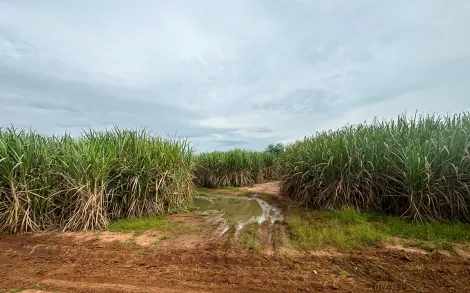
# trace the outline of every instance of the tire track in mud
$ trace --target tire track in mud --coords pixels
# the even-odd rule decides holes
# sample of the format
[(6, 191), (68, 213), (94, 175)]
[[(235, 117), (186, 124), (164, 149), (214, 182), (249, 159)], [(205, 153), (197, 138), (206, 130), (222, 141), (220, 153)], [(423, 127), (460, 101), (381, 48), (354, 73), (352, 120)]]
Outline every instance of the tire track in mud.
[(6, 243), (0, 243), (0, 254), (8, 256), (16, 256), (59, 259), (76, 260), (80, 260), (84, 261), (89, 260), (100, 261), (114, 263), (135, 263), (145, 267), (154, 266), (182, 265), (189, 264), (212, 265), (265, 266), (269, 265), (267, 257), (257, 256), (250, 256), (250, 262), (240, 256), (231, 256), (223, 255), (219, 249), (216, 253), (210, 249), (198, 250), (182, 250), (168, 251), (164, 253), (157, 251), (144, 251), (141, 256), (133, 252), (123, 252), (103, 251), (95, 249), (81, 248), (77, 249), (66, 246), (52, 246), (41, 244), (32, 246), (22, 245), (13, 245)]
[[(85, 292), (110, 293), (121, 292), (198, 293), (215, 292), (219, 293), (252, 292), (262, 293), (291, 292), (444, 292), (470, 292), (470, 262), (457, 258), (432, 256), (393, 251), (379, 247), (371, 247), (366, 250), (353, 253), (332, 253), (321, 251), (314, 253), (303, 251), (276, 253), (281, 249), (290, 249), (288, 230), (282, 222), (271, 223), (267, 221), (260, 225), (260, 241), (264, 248), (263, 252), (253, 253), (237, 248), (235, 231), (231, 230), (219, 236), (214, 232), (219, 226), (220, 219), (208, 217), (207, 221), (201, 220), (204, 234), (209, 240), (196, 247), (183, 248), (170, 245), (161, 248), (95, 240), (74, 237), (74, 233), (69, 234), (59, 233), (0, 236), (0, 292), (8, 292), (13, 288), (27, 288), (33, 284), (39, 284), (43, 293), (62, 292)], [(188, 221), (194, 221), (194, 217), (188, 217)], [(275, 253), (265, 253), (268, 249)]]
[[(405, 258), (401, 253), (375, 248), (352, 255), (330, 256), (315, 256), (303, 255), (299, 257), (271, 256), (216, 245), (202, 249), (175, 250), (161, 251), (148, 249), (137, 255), (136, 247), (118, 243), (95, 244), (92, 240), (76, 243), (63, 237), (38, 237), (19, 236), (0, 238), (0, 272), (5, 273), (0, 280), (0, 289), (22, 288), (34, 284), (40, 284), (48, 292), (155, 292), (170, 293), (189, 292), (193, 293), (212, 292), (224, 293), (245, 292), (377, 292), (377, 286), (388, 286), (389, 290), (408, 292), (452, 292), (451, 287), (455, 288), (454, 292), (468, 292), (470, 281), (469, 263), (456, 258), (435, 259), (424, 255), (414, 255)], [(344, 270), (349, 275), (343, 275), (332, 272), (332, 268)], [(272, 231), (280, 231), (278, 226), (274, 226)], [(273, 238), (277, 238), (275, 232)]]
[(101, 292), (101, 291), (108, 292), (138, 292), (173, 293), (208, 293), (213, 291), (207, 291), (203, 288), (196, 289), (192, 289), (189, 287), (195, 287), (189, 285), (185, 288), (179, 289), (168, 287), (157, 287), (149, 285), (132, 285), (120, 283), (99, 283), (93, 282), (75, 281), (71, 281), (56, 279), (45, 279), (40, 282), (43, 284), (49, 286), (53, 288), (68, 289), (74, 290), (75, 293), (78, 290), (83, 290), (88, 293), (91, 290)]
[[(64, 245), (50, 245), (42, 243), (37, 245), (0, 242), (0, 260), (13, 260), (23, 268), (6, 279), (12, 284), (24, 282), (28, 284), (39, 284), (47, 289), (76, 292), (166, 292), (170, 293), (185, 292), (276, 292), (266, 287), (279, 286), (276, 282), (285, 281), (284, 287), (295, 288), (298, 284), (293, 283), (289, 284), (289, 274), (277, 263), (263, 256), (240, 253), (228, 255), (223, 255), (220, 250), (208, 251), (174, 251), (167, 253), (156, 252), (143, 255), (135, 255), (126, 249), (114, 251), (112, 247), (88, 247), (90, 243), (82, 243), (86, 247), (74, 248)], [(275, 277), (272, 285), (269, 277)], [(291, 290), (286, 292), (295, 292)]]
[[(0, 242), (0, 260), (12, 260), (26, 267), (25, 274), (19, 271), (8, 278), (12, 284), (25, 282), (29, 284), (40, 284), (48, 289), (76, 292), (166, 292), (170, 293), (187, 292), (271, 292), (260, 287), (253, 287), (244, 280), (250, 277), (245, 274), (253, 271), (264, 272), (272, 266), (267, 258), (241, 254), (233, 255), (224, 255), (221, 250), (211, 250), (169, 251), (164, 253), (157, 251), (149, 252), (142, 255), (137, 255), (126, 247), (116, 250), (112, 247), (102, 246), (93, 248), (91, 243), (82, 243), (83, 247), (72, 247), (65, 245), (49, 245), (44, 243), (33, 245), (16, 243)], [(240, 272), (246, 275), (239, 281)]]

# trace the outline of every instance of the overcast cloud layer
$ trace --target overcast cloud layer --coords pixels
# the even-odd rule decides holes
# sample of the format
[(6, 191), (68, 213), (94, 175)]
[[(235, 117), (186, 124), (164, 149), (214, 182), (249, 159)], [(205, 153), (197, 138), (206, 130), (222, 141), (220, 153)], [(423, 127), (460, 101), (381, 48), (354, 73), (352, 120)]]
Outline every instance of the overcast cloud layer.
[(114, 125), (127, 128), (145, 127), (158, 134), (186, 136), (199, 145), (199, 151), (237, 147), (260, 149), (273, 142), (288, 142), (322, 130), (379, 118), (392, 118), (403, 112), (427, 111), (443, 113), (470, 111), (470, 0), (420, 0), (406, 1), (346, 0), (340, 1), (324, 0), (250, 0), (222, 1), (218, 0), (132, 1), (101, 0), (53, 1), (0, 0), (0, 126), (30, 127), (44, 133), (78, 132), (83, 128), (106, 129)]

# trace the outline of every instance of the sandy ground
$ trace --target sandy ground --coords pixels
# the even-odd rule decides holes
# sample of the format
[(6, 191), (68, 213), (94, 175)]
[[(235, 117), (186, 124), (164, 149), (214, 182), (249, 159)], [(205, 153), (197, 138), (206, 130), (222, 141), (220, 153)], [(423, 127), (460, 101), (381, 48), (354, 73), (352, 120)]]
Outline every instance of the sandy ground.
[[(267, 224), (262, 226), (262, 250), (254, 252), (236, 246), (233, 235), (228, 233), (220, 237), (213, 233), (217, 228), (217, 223), (208, 218), (189, 213), (170, 216), (170, 220), (189, 223), (200, 228), (168, 239), (163, 239), (160, 231), (149, 231), (138, 235), (108, 232), (47, 233), (0, 236), (0, 292), (26, 292), (35, 293), (66, 292), (133, 292), (188, 293), (216, 292), (220, 293), (237, 292), (342, 292), (470, 292), (470, 261), (466, 257), (438, 254), (430, 254), (419, 251), (402, 249), (398, 246), (374, 247), (349, 254), (326, 250), (311, 252), (294, 250), (285, 239), (276, 239), (272, 234), (273, 228)], [(284, 226), (280, 225), (273, 230), (282, 232)], [(265, 190), (269, 187), (257, 187)]]
[(280, 182), (275, 181), (273, 182), (269, 182), (261, 184), (258, 184), (252, 187), (243, 187), (239, 189), (250, 191), (248, 192), (252, 193), (256, 193), (265, 194), (277, 197), (280, 196), (279, 183)]

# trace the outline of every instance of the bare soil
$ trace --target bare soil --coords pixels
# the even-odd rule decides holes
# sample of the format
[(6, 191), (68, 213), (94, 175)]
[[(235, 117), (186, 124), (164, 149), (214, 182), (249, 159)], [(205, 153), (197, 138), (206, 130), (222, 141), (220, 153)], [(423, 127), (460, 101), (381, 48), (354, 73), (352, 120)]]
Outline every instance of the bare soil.
[(432, 254), (399, 246), (373, 247), (351, 253), (339, 252), (332, 249), (312, 252), (295, 250), (290, 244), (286, 227), (281, 224), (272, 226), (268, 223), (260, 227), (260, 238), (261, 250), (253, 251), (239, 247), (233, 233), (226, 233), (220, 237), (215, 232), (219, 224), (209, 217), (205, 217), (190, 213), (171, 215), (168, 219), (187, 223), (197, 228), (166, 239), (160, 231), (148, 231), (144, 233), (85, 232), (67, 233), (50, 232), (46, 233), (0, 236), (0, 292), (22, 292), (39, 293), (62, 292), (131, 292), (188, 293), (216, 292), (220, 293), (241, 292), (470, 292), (470, 262), (468, 258), (437, 253)]
[(273, 182), (267, 182), (262, 184), (258, 184), (252, 187), (243, 187), (239, 189), (246, 190), (251, 193), (265, 194), (277, 197), (280, 196), (279, 183), (280, 182), (275, 181)]

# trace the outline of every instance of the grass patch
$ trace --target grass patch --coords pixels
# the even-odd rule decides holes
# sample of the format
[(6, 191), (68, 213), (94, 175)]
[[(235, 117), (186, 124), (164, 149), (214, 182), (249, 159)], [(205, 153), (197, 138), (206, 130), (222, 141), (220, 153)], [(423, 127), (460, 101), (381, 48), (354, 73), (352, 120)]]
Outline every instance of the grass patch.
[(209, 195), (214, 193), (214, 189), (207, 188), (205, 187), (198, 187), (196, 190), (196, 194), (199, 196), (209, 196)]
[(164, 232), (181, 230), (181, 224), (176, 222), (166, 221), (164, 216), (156, 216), (154, 217), (150, 217), (127, 219), (123, 219), (115, 221), (110, 224), (110, 230), (116, 232), (143, 232), (149, 230), (156, 230)]
[(452, 244), (459, 243), (464, 243), (470, 241), (470, 225), (456, 222), (456, 223), (449, 222), (449, 223), (436, 222), (424, 223), (412, 223), (403, 221), (396, 217), (386, 217), (384, 221), (381, 221), (378, 225), (381, 230), (386, 234), (412, 240), (415, 245), (427, 250), (434, 250), (432, 247), (452, 251)]
[(331, 269), (331, 271), (332, 273), (337, 275), (340, 276), (347, 276), (350, 274), (337, 265), (333, 265)]
[(262, 248), (261, 247), (259, 243), (259, 224), (255, 223), (244, 227), (240, 232), (238, 239), (239, 246), (243, 248), (247, 248), (250, 250), (254, 251), (258, 251)]
[(373, 223), (369, 222), (373, 215), (358, 213), (351, 209), (343, 209), (343, 210), (332, 212), (308, 211), (296, 211), (295, 213), (289, 212), (287, 220), (294, 238), (294, 242), (299, 246), (305, 249), (315, 249), (327, 246), (335, 246), (344, 249), (351, 249), (363, 247), (364, 244), (373, 245), (378, 243), (383, 240), (385, 235), (375, 228)]
[(197, 195), (201, 196), (205, 196), (207, 197), (215, 195), (220, 195), (241, 196), (247, 196), (249, 195), (249, 191), (245, 190), (241, 190), (235, 187), (230, 186), (228, 187), (218, 188), (214, 188), (198, 187), (196, 190)]
[(464, 243), (470, 240), (470, 225), (459, 223), (423, 223), (407, 222), (396, 217), (388, 216), (382, 216), (372, 213), (363, 213), (347, 207), (337, 211), (328, 212), (320, 211), (289, 211), (286, 220), (289, 225), (294, 244), (303, 249), (316, 249), (328, 246), (333, 246), (343, 249), (358, 249), (370, 245), (375, 245), (389, 241), (393, 237), (408, 239), (411, 244), (427, 250), (442, 249), (451, 251), (453, 243)]
[(123, 243), (128, 244), (136, 244), (136, 237), (134, 236), (132, 237), (127, 239), (123, 241)]
[(461, 223), (411, 223), (403, 221), (395, 217), (387, 217), (387, 219), (382, 226), (388, 233), (405, 238), (416, 239), (435, 242), (444, 241), (456, 242), (469, 241), (470, 239), (470, 225)]
[(249, 191), (245, 190), (240, 190), (238, 194), (240, 196), (248, 196), (250, 194)]
[(4, 291), (0, 289), (0, 293), (4, 292), (7, 293), (17, 293), (22, 292), (28, 290), (42, 290), (43, 288), (42, 286), (38, 284), (34, 284), (34, 285), (29, 286), (22, 289), (12, 288), (8, 290)]

